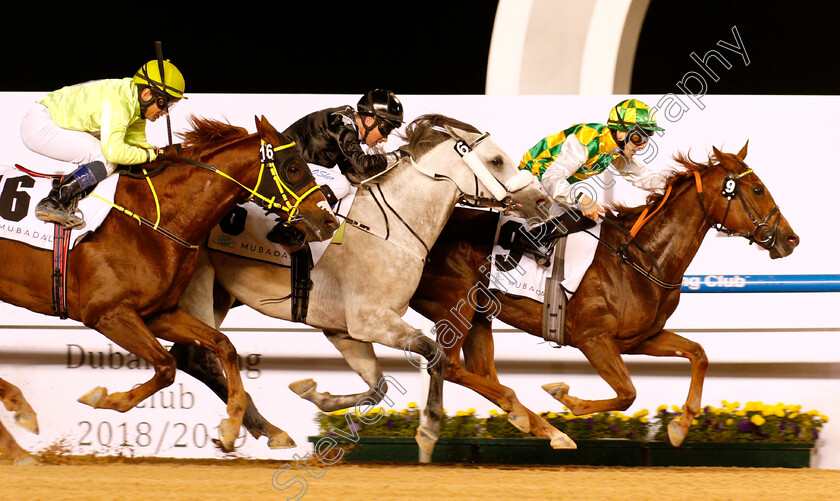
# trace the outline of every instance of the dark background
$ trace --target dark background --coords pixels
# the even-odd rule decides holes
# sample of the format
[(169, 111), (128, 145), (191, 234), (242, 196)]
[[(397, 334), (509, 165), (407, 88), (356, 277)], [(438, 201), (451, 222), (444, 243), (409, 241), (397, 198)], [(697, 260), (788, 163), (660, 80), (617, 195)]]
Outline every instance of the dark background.
[[(136, 12), (115, 14), (79, 3), (65, 13), (14, 6), (4, 8), (0, 38), (0, 91), (46, 91), (87, 80), (130, 76), (144, 61), (155, 58), (154, 40), (162, 40), (164, 57), (171, 59), (185, 74), (188, 93), (361, 93), (370, 88), (387, 87), (399, 94), (484, 94), (487, 60), (497, 2), (489, 0), (422, 2), (353, 2), (308, 2), (289, 5), (245, 2), (237, 9), (223, 3), (224, 9), (168, 3), (137, 4)], [(698, 69), (688, 56), (692, 51), (701, 56), (714, 48), (728, 57), (733, 69), (720, 71), (721, 81), (709, 84), (709, 94), (840, 94), (837, 19), (838, 8), (826, 0), (807, 2), (749, 2), (723, 1), (691, 2), (652, 0), (639, 42), (630, 92), (640, 94), (676, 93), (676, 84), (686, 72)], [(738, 55), (715, 46), (719, 39), (733, 43), (732, 26), (737, 26), (751, 62), (746, 68)], [(552, 72), (551, 66), (536, 71)]]

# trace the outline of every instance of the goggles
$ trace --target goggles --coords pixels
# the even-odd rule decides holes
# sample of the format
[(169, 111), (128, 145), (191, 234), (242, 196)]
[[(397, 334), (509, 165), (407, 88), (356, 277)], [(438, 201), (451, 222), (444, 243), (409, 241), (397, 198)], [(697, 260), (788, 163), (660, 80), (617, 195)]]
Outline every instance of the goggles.
[(652, 131), (647, 131), (639, 127), (636, 127), (627, 134), (626, 140), (630, 142), (634, 145), (638, 147), (643, 147), (648, 143), (650, 135), (652, 135)]
[(399, 127), (399, 125), (392, 122), (385, 121), (381, 121), (379, 125), (378, 124), (378, 129), (380, 133), (383, 137), (387, 137), (392, 131)]

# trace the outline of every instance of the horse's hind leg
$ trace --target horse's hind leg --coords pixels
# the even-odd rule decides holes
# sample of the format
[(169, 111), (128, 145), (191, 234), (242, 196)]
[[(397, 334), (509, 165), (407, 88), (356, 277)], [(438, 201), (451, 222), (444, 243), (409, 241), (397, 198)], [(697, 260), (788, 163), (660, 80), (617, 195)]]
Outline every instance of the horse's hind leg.
[(302, 398), (310, 401), (323, 411), (328, 412), (353, 407), (362, 399), (372, 399), (377, 403), (382, 399), (387, 390), (387, 386), (379, 386), (379, 381), (383, 385), (387, 384), (383, 379), (383, 375), (371, 343), (359, 341), (351, 338), (345, 333), (325, 330), (324, 334), (341, 353), (348, 365), (370, 386), (366, 392), (346, 395), (333, 395), (327, 392), (316, 392), (317, 384), (313, 379), (305, 379), (293, 382), (288, 386)]
[(238, 364), (238, 356), (233, 345), (225, 335), (182, 310), (177, 308), (171, 311), (160, 314), (149, 322), (149, 328), (159, 337), (177, 343), (193, 343), (207, 348), (217, 355), (225, 372), (228, 388), (227, 408), (228, 418), (222, 420), (219, 429), (221, 447), (227, 451), (233, 450), (233, 445), (238, 436), (248, 402), (243, 386)]
[(588, 339), (578, 347), (603, 379), (609, 384), (616, 393), (616, 398), (597, 400), (585, 400), (568, 394), (569, 387), (564, 383), (551, 383), (543, 385), (543, 388), (555, 398), (568, 407), (573, 414), (578, 415), (615, 410), (626, 410), (634, 401), (636, 397), (636, 391), (632, 383), (629, 373), (618, 348), (612, 339), (595, 336)]
[[(494, 362), (494, 347), (490, 320), (482, 316), (473, 318), (473, 325), (466, 335), (454, 345), (445, 349), (448, 361), (446, 373), (446, 380), (471, 389), (482, 395), (508, 413), (508, 420), (521, 431), (532, 434), (540, 438), (547, 438), (551, 440), (551, 446), (556, 449), (569, 449), (576, 448), (576, 444), (568, 436), (551, 425), (542, 417), (534, 413), (520, 402), (512, 389), (501, 384), (498, 379)], [(462, 346), (466, 370), (460, 365), (459, 352)]]
[[(14, 416), (15, 422), (26, 429), (37, 434), (39, 431), (35, 413), (27, 402), (18, 388), (4, 380), (0, 378), (0, 398), (7, 410), (15, 413)], [(16, 464), (24, 464), (34, 461), (30, 455), (22, 448), (18, 445), (9, 431), (0, 422), (0, 454), (7, 456), (13, 459)]]
[(678, 446), (682, 443), (694, 417), (700, 412), (702, 391), (705, 374), (708, 366), (708, 359), (702, 346), (668, 330), (664, 330), (650, 338), (628, 353), (656, 356), (674, 356), (687, 358), (691, 364), (692, 370), (690, 386), (686, 402), (683, 407), (683, 413), (681, 417), (672, 421), (669, 425), (668, 430), (669, 439), (673, 446)]
[(105, 387), (96, 387), (77, 400), (95, 408), (105, 408), (124, 412), (132, 408), (159, 390), (173, 384), (176, 369), (174, 358), (167, 352), (135, 311), (129, 308), (114, 308), (100, 318), (91, 326), (123, 348), (152, 364), (155, 370), (153, 377), (148, 381), (126, 392), (117, 392), (109, 395)]
[[(180, 343), (175, 343), (170, 350), (176, 361), (178, 369), (184, 371), (203, 383), (215, 393), (223, 402), (227, 402), (228, 394), (228, 387), (224, 372), (218, 358), (210, 351), (201, 347)], [(243, 418), (243, 426), (256, 438), (263, 436), (267, 437), (269, 449), (282, 449), (296, 447), (294, 440), (284, 431), (275, 426), (262, 416), (250, 396), (246, 391), (248, 406)]]

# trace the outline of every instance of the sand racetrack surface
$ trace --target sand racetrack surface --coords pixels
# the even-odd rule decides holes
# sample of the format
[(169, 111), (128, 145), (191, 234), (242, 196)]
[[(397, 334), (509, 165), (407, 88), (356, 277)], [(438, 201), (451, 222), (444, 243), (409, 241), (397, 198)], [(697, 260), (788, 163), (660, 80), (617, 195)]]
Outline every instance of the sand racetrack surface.
[[(776, 500), (823, 500), (840, 499), (840, 471), (804, 469), (563, 467), (524, 467), (453, 465), (339, 464), (313, 469), (316, 479), (301, 470), (279, 469), (288, 463), (282, 461), (126, 459), (103, 458), (71, 459), (34, 466), (18, 466), (0, 460), (0, 500), (115, 500), (119, 499), (184, 500), (272, 500), (295, 499), (340, 501), (453, 499), (465, 500), (528, 499), (601, 500), (738, 500), (749, 499)], [(303, 482), (295, 483), (295, 476), (306, 477), (306, 492), (302, 493)], [(276, 489), (271, 482), (276, 473), (277, 485), (286, 483), (286, 490)]]

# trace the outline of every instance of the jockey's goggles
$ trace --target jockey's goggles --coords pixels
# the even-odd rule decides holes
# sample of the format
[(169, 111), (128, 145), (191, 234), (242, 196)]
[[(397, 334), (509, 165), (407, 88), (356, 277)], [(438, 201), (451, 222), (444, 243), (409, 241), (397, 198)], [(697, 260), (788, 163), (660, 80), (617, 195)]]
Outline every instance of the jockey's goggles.
[(382, 120), (378, 126), (378, 130), (383, 137), (387, 137), (392, 131), (399, 127), (399, 125), (392, 122)]
[(652, 134), (652, 131), (647, 131), (638, 127), (637, 127), (628, 132), (626, 140), (638, 147), (642, 147), (648, 143), (649, 138)]

